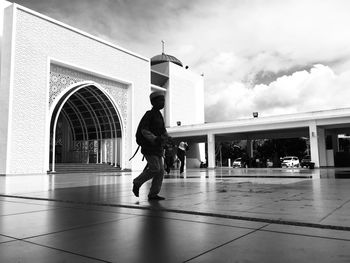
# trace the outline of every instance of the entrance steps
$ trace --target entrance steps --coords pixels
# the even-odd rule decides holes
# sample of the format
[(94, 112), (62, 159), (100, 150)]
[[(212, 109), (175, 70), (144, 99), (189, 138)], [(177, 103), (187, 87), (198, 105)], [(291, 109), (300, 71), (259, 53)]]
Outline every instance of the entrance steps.
[[(100, 164), (92, 163), (88, 164), (80, 163), (56, 163), (55, 166), (55, 173), (61, 173), (59, 174), (66, 173), (100, 173), (117, 172), (122, 170), (118, 167), (113, 167), (115, 166), (110, 164), (104, 163)], [(50, 167), (50, 172), (47, 173), (52, 173), (51, 170), (51, 164)]]

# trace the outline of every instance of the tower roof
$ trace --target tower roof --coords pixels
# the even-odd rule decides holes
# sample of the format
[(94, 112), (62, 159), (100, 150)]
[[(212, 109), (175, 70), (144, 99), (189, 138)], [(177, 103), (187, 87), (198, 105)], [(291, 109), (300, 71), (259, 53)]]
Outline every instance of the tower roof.
[(151, 58), (151, 66), (159, 64), (165, 62), (171, 62), (180, 66), (183, 67), (183, 65), (181, 61), (175, 57), (164, 53), (157, 55)]

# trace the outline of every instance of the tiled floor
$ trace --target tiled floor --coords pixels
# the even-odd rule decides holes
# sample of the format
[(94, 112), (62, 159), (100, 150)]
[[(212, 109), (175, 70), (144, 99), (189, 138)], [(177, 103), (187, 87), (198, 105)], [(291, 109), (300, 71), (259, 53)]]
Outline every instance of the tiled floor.
[(180, 178), (177, 171), (172, 171), (171, 175), (165, 178), (161, 193), (167, 200), (152, 203), (147, 200), (148, 183), (141, 187), (140, 198), (136, 198), (131, 192), (132, 180), (138, 173), (101, 174), (29, 175), (0, 177), (0, 262), (269, 262), (350, 262), (350, 179), (337, 179), (337, 173), (350, 174), (346, 169), (285, 170), (277, 169), (218, 169), (214, 170), (187, 170), (185, 178)]

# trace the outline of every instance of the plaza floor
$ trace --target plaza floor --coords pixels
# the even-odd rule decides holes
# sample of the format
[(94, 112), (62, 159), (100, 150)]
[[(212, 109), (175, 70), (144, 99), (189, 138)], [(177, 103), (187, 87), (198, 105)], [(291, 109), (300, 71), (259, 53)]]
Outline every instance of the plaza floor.
[(218, 168), (213, 170), (208, 169), (187, 170), (182, 178), (175, 169), (164, 180), (161, 195), (167, 198), (163, 201), (147, 201), (149, 182), (141, 186), (139, 199), (131, 193), (132, 180), (139, 172), (119, 172), (115, 173), (2, 176), (0, 180), (0, 262), (167, 262), (350, 262), (350, 168), (334, 169), (244, 169)]

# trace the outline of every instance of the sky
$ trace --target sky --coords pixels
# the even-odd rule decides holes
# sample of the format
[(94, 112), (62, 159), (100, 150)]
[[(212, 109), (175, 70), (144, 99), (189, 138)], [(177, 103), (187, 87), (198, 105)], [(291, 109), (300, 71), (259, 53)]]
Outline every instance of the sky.
[(165, 40), (165, 53), (175, 56), (196, 73), (204, 74), (205, 96), (205, 122), (228, 121), (243, 118), (252, 118), (252, 112), (259, 112), (259, 117), (339, 108), (350, 107), (350, 0), (163, 0), (13, 0), (17, 3), (141, 55), (150, 58), (162, 52), (161, 40)]

